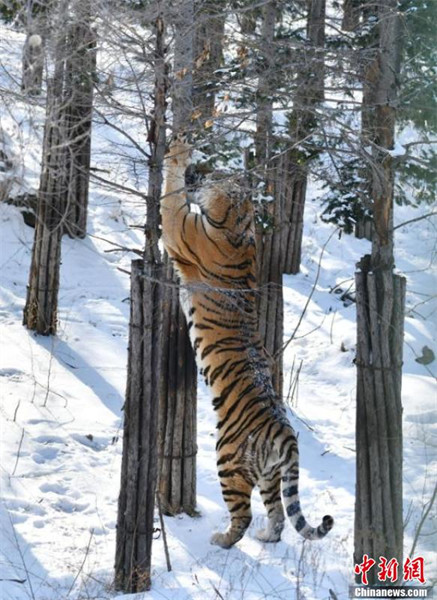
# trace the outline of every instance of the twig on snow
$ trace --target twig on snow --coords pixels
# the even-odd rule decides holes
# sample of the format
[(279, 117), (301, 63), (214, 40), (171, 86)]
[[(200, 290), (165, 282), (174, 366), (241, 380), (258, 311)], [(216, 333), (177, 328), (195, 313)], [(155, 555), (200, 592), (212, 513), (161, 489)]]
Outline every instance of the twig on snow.
[(94, 534), (94, 530), (92, 529), (91, 531), (89, 540), (86, 548), (84, 557), (80, 567), (67, 593), (67, 599), (73, 589), (76, 582), (82, 571), (89, 553), (90, 549), (91, 542)]
[(165, 524), (162, 511), (161, 503), (159, 494), (157, 494), (157, 501), (161, 528), (163, 540), (165, 554), (167, 567), (168, 572), (172, 571), (172, 569), (169, 552), (166, 533)]
[(15, 474), (19, 459), (20, 455), (21, 448), (25, 432), (24, 428), (23, 427), (21, 437), (18, 448), (17, 452), (16, 461), (11, 476), (14, 476)]
[(413, 556), (419, 538), (421, 533), (422, 528), (433, 506), (437, 496), (437, 484), (436, 484), (432, 495), (430, 500), (429, 500), (427, 508), (422, 513), (420, 521), (416, 530), (412, 546), (409, 555)]

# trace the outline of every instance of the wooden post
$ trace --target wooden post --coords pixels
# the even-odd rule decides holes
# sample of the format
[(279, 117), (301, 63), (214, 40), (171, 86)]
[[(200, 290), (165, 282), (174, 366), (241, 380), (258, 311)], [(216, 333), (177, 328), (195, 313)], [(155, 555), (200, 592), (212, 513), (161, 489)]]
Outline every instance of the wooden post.
[(164, 306), (163, 343), (163, 372), (160, 389), (159, 448), (161, 464), (159, 490), (162, 508), (165, 514), (174, 515), (184, 511), (190, 515), (195, 514), (196, 500), (196, 456), (197, 452), (196, 435), (196, 384), (197, 373), (194, 354), (188, 334), (186, 323), (179, 301), (179, 283), (167, 256), (167, 264)]
[(151, 584), (151, 554), (156, 483), (158, 472), (158, 448), (157, 443), (159, 398), (157, 393), (162, 378), (161, 365), (163, 300), (162, 286), (158, 281), (162, 274), (162, 266), (137, 260), (132, 262), (131, 279), (131, 311), (129, 333), (128, 370), (126, 396), (124, 411), (124, 429), (121, 483), (118, 507), (115, 574), (115, 585), (117, 589), (132, 593), (148, 590)]
[[(357, 405), (356, 422), (357, 472), (355, 522), (355, 540), (354, 561), (359, 565), (364, 554), (376, 559), (382, 556), (396, 559), (402, 565), (403, 537), (402, 502), (402, 416), (401, 389), (403, 342), (403, 329), (406, 279), (392, 273), (392, 268), (373, 271), (371, 256), (366, 256), (361, 260), (356, 277), (357, 321)], [(369, 583), (379, 583), (374, 573), (370, 573)]]

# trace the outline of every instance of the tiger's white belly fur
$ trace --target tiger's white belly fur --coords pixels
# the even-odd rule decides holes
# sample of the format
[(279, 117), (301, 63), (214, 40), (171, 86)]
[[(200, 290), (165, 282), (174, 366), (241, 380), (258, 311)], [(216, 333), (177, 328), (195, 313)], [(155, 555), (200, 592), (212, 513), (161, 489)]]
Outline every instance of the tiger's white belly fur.
[[(181, 307), (185, 316), (187, 325), (189, 329), (189, 335), (192, 347), (194, 348), (195, 331), (193, 326), (189, 327), (189, 323), (193, 321), (193, 317), (190, 313), (191, 308), (193, 307), (192, 296), (191, 292), (185, 286), (181, 285), (179, 292), (179, 296)], [(196, 362), (197, 360), (197, 352), (196, 354)], [(202, 365), (197, 365), (200, 367)]]

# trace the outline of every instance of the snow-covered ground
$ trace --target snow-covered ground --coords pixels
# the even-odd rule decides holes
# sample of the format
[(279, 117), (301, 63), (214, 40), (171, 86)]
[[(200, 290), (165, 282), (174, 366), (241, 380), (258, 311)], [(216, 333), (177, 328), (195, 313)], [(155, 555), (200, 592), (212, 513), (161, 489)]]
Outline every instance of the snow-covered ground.
[[(27, 331), (21, 324), (34, 230), (25, 225), (18, 209), (0, 204), (1, 274), (0, 300), (1, 384), (1, 475), (3, 500), (1, 505), (0, 582), (2, 598), (18, 600), (112, 599), (118, 596), (112, 591), (116, 515), (122, 444), (122, 409), (126, 376), (129, 282), (126, 272), (133, 254), (116, 251), (105, 239), (129, 248), (142, 246), (141, 233), (128, 227), (143, 222), (144, 207), (130, 197), (91, 187), (88, 237), (82, 241), (63, 238), (59, 305), (59, 334), (54, 338), (43, 338)], [(355, 262), (369, 250), (369, 242), (332, 233), (333, 227), (321, 221), (317, 187), (311, 185), (305, 218), (302, 271), (299, 275), (284, 277), (285, 326), (284, 341), (292, 334), (314, 285), (314, 293), (295, 337), (285, 355), (285, 395), (291, 388), (290, 417), (299, 435), (301, 462), (301, 504), (309, 521), (317, 524), (325, 513), (333, 514), (335, 526), (329, 536), (319, 543), (304, 542), (288, 524), (281, 543), (266, 545), (256, 540), (253, 533), (266, 519), (258, 492), (253, 497), (254, 520), (246, 537), (229, 551), (209, 545), (210, 534), (228, 523), (216, 473), (214, 416), (207, 390), (200, 384), (198, 419), (198, 518), (183, 516), (165, 519), (173, 572), (167, 573), (162, 539), (157, 538), (153, 547), (153, 587), (149, 593), (135, 597), (155, 599), (305, 600), (346, 599), (353, 574), (352, 559), (355, 463), (354, 440), (355, 416), (355, 304), (342, 301), (334, 289), (352, 290)], [(432, 265), (436, 252), (436, 222), (421, 220), (396, 230), (396, 265), (408, 278), (403, 390), (404, 409), (406, 556), (410, 549), (435, 479), (436, 444), (435, 361), (425, 367), (416, 361), (425, 345), (436, 351), (436, 280)], [(432, 577), (434, 524), (429, 519), (423, 528), (414, 553), (425, 557), (427, 579)], [(115, 133), (97, 126), (93, 143), (94, 154), (104, 161), (106, 143)], [(7, 31), (12, 49), (10, 69), (18, 68), (20, 36)], [(396, 207), (397, 224), (419, 216), (420, 209)], [(14, 123), (7, 110), (0, 117), (12, 136)], [(33, 170), (36, 150), (32, 145), (27, 166)], [(26, 111), (17, 103), (15, 116)], [(34, 109), (35, 119), (41, 118), (41, 111)], [(320, 277), (316, 279), (320, 259)]]

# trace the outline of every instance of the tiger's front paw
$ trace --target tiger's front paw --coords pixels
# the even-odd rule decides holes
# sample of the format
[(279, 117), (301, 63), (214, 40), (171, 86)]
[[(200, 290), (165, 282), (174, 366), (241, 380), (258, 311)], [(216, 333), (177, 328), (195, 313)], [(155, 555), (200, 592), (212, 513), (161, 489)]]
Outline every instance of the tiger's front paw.
[(186, 134), (178, 134), (171, 143), (168, 152), (166, 156), (166, 160), (170, 160), (173, 165), (182, 167), (186, 168), (190, 162), (192, 151), (192, 146), (188, 143), (188, 139)]
[(211, 538), (210, 539), (210, 543), (214, 545), (217, 545), (221, 547), (226, 549), (230, 548), (233, 544), (231, 543), (229, 539), (229, 535), (218, 532), (214, 534), (213, 534)]

